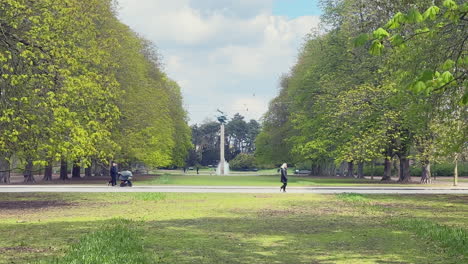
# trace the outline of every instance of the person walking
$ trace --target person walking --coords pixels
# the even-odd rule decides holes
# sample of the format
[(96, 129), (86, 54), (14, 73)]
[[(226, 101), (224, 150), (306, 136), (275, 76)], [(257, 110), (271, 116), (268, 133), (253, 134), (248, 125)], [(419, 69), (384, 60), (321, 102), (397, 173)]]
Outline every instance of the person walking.
[(110, 171), (111, 178), (111, 182), (112, 186), (113, 186), (117, 185), (117, 181), (118, 173), (117, 163), (113, 162), (112, 161), (112, 165)]
[(285, 163), (284, 162), (280, 168), (281, 176), (281, 182), (284, 184), (280, 187), (280, 191), (286, 192), (287, 180), (288, 182), (287, 173), (287, 164)]

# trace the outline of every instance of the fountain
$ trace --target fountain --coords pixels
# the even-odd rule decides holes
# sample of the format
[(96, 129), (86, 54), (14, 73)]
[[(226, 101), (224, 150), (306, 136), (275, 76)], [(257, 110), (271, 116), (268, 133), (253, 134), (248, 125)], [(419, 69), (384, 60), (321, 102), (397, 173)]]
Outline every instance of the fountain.
[(229, 163), (225, 161), (224, 162), (224, 172), (225, 173), (221, 174), (221, 161), (218, 165), (216, 171), (216, 175), (229, 175)]

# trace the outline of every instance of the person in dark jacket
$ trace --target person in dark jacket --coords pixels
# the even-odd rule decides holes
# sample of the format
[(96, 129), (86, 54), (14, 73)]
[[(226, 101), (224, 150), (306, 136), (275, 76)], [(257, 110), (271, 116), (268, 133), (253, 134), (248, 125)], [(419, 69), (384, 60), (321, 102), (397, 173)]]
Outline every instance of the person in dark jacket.
[(281, 175), (281, 182), (284, 184), (280, 187), (280, 191), (286, 192), (287, 180), (288, 182), (287, 173), (287, 164), (285, 163), (284, 162), (280, 169)]
[(117, 163), (113, 162), (112, 165), (111, 170), (110, 168), (111, 182), (112, 186), (113, 186), (117, 185), (117, 181), (118, 173)]

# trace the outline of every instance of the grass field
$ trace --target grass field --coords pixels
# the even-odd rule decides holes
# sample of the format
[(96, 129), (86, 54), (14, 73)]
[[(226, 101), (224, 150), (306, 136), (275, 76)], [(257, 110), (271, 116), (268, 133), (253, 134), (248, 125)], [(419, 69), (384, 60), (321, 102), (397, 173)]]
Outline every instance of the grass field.
[[(141, 180), (137, 177), (135, 183), (139, 185), (193, 185), (198, 186), (202, 185), (209, 186), (280, 186), (278, 175), (260, 175), (238, 174), (226, 176), (208, 175), (198, 175), (194, 174), (184, 175), (177, 172), (165, 173), (152, 178)], [(395, 181), (382, 183), (379, 179), (363, 179), (340, 177), (317, 177), (290, 175), (288, 178), (288, 185), (292, 187), (321, 186), (408, 186), (421, 186), (417, 181), (410, 184), (399, 184)], [(444, 181), (440, 180), (431, 185), (421, 185), (423, 186), (453, 186), (451, 179), (443, 179)], [(463, 184), (464, 179), (460, 179), (460, 184)]]
[(468, 259), (468, 196), (430, 195), (368, 195), (346, 194), (337, 195), (247, 194), (103, 193), (8, 194), (4, 193), (0, 195), (0, 263), (199, 263), (465, 263)]
[[(264, 175), (260, 176), (242, 175), (221, 176), (195, 175), (187, 175), (163, 174), (163, 175), (144, 181), (138, 181), (139, 184), (157, 184), (180, 185), (195, 185), (218, 186), (280, 186), (279, 177), (275, 175)], [(287, 183), (293, 186), (308, 186), (327, 185), (331, 186), (340, 185), (353, 185), (360, 184), (365, 185), (373, 182), (368, 180), (358, 179), (336, 178), (319, 178), (295, 176), (295, 177), (290, 176)]]

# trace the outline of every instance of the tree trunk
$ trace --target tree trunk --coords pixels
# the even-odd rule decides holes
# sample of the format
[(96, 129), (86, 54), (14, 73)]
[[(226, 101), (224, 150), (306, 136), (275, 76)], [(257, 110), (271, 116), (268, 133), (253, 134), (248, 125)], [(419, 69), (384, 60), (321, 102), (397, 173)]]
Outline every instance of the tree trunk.
[(349, 162), (348, 161), (348, 166), (347, 177), (354, 177), (354, 165), (353, 161)]
[(44, 172), (44, 176), (43, 181), (50, 181), (52, 180), (52, 176), (53, 168), (52, 163), (53, 162), (49, 161), (47, 166), (45, 168)]
[(10, 163), (6, 156), (0, 155), (0, 183), (4, 183), (9, 184), (10, 182)]
[(34, 183), (36, 182), (33, 174), (33, 162), (30, 160), (28, 160), (23, 174), (24, 176), (24, 182), (27, 183)]
[(75, 162), (73, 163), (72, 174), (72, 179), (77, 179), (81, 178), (80, 176), (81, 168), (78, 163), (79, 162)]
[(309, 173), (313, 176), (322, 176), (322, 168), (320, 164), (314, 164), (315, 165), (312, 165), (311, 169), (311, 173)]
[(425, 184), (429, 184), (432, 183), (431, 172), (431, 168), (430, 161), (424, 161), (422, 166), (422, 170), (421, 183)]
[(98, 161), (94, 160), (92, 160), (92, 165), (91, 167), (92, 171), (92, 175), (97, 176), (103, 176), (102, 173), (101, 166)]
[(346, 176), (345, 173), (347, 165), (347, 163), (345, 162), (341, 162), (340, 167), (339, 167), (337, 176), (344, 177)]
[(364, 178), (364, 164), (363, 162), (359, 162), (358, 165), (358, 167), (357, 178), (361, 178), (360, 179)]
[(110, 176), (110, 169), (111, 165), (107, 166), (107, 167), (103, 165), (100, 165), (101, 169), (101, 175), (104, 176)]
[(326, 176), (335, 176), (336, 174), (336, 166), (333, 161), (327, 161), (327, 163), (323, 171), (325, 177)]
[(92, 170), (90, 165), (89, 167), (85, 168), (85, 177), (91, 177), (92, 175)]
[(454, 186), (457, 186), (458, 184), (458, 154), (456, 154), (455, 157), (454, 161), (455, 165), (454, 170)]
[(409, 167), (409, 160), (406, 155), (400, 155), (400, 176), (398, 182), (405, 183), (411, 182), (411, 179)]
[(68, 180), (68, 164), (66, 160), (62, 159), (61, 161), (60, 170), (60, 179), (63, 180)]
[(399, 177), (400, 173), (400, 167), (396, 158), (395, 160), (394, 158), (393, 163), (393, 168), (395, 172), (394, 171), (394, 176), (397, 177)]
[(381, 180), (382, 181), (390, 181), (391, 179), (391, 163), (390, 158), (386, 157), (384, 161), (384, 174)]

